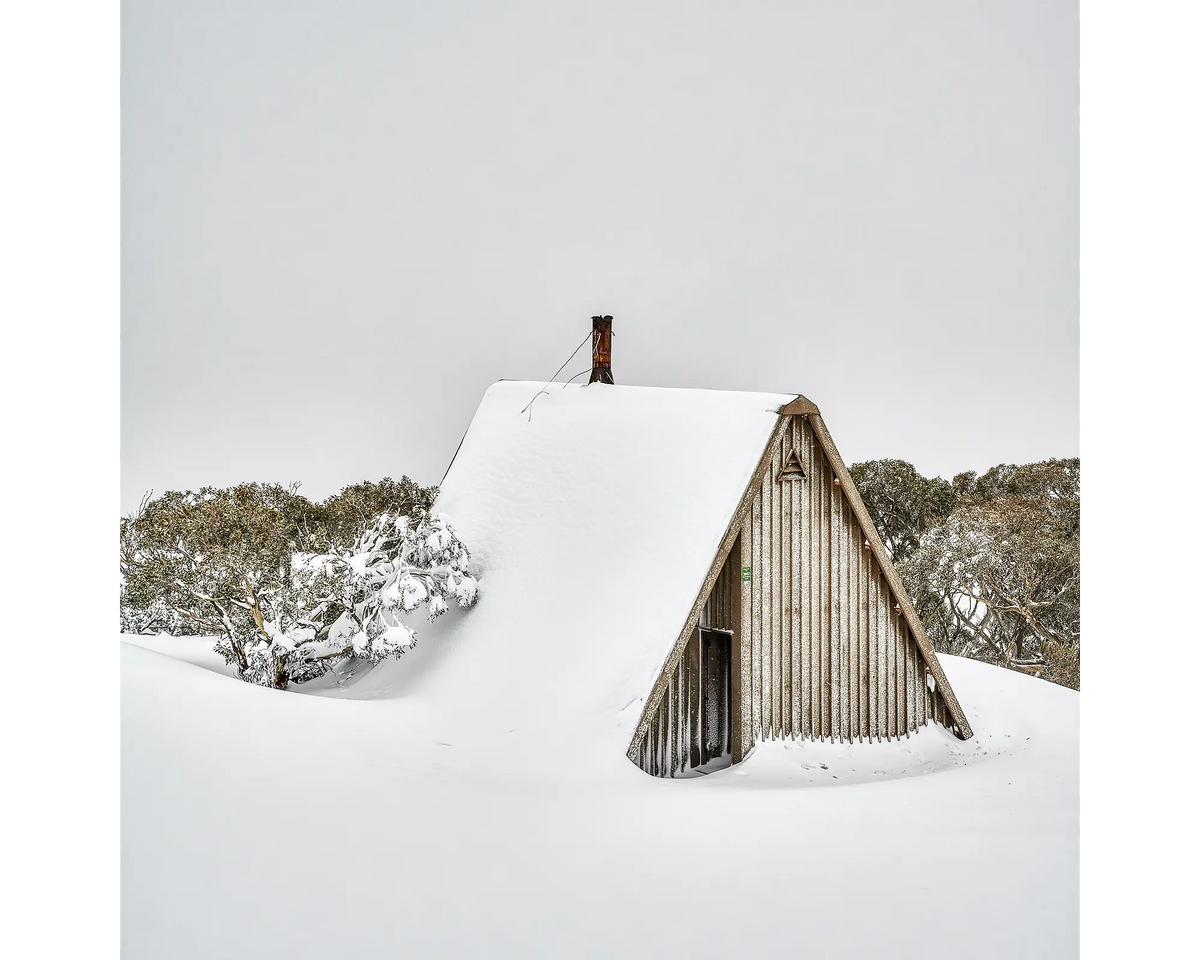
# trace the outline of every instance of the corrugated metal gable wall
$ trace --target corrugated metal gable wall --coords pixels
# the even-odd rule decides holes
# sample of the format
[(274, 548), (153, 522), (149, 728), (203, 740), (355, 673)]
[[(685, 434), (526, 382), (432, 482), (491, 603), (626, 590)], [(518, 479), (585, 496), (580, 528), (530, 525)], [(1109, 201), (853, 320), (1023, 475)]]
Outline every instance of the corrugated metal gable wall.
[[(806, 417), (795, 416), (770, 451), (771, 458), (734, 547), (716, 580), (701, 612), (700, 625), (734, 630), (734, 692), (741, 700), (732, 713), (741, 730), (734, 735), (736, 760), (760, 739), (800, 738), (870, 741), (907, 736), (931, 719), (950, 728), (953, 723), (941, 694), (926, 671), (924, 660), (860, 526)], [(695, 637), (686, 646), (634, 759), (646, 771), (663, 777), (685, 774), (694, 768), (697, 693)], [(778, 480), (779, 470), (794, 446), (807, 475), (806, 479)], [(742, 567), (749, 568), (749, 582), (744, 582)]]
[[(949, 726), (949, 719), (940, 692), (929, 688), (924, 661), (857, 520), (807, 419), (792, 416), (787, 430), (771, 452), (772, 464), (763, 478), (741, 533), (742, 555), (749, 558), (750, 573), (739, 632), (749, 638), (750, 678), (742, 697), (750, 700), (745, 732), (753, 740), (793, 737), (870, 741), (910, 734), (932, 717)], [(779, 470), (794, 445), (808, 478), (779, 481)]]

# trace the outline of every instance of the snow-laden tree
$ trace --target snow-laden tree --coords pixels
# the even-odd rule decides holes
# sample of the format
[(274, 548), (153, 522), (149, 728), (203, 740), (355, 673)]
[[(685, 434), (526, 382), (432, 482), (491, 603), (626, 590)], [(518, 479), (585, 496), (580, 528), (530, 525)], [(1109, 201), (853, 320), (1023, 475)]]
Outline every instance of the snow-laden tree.
[(375, 520), (346, 553), (298, 556), (295, 562), (297, 579), (304, 584), (314, 611), (337, 613), (325, 629), (318, 629), (307, 645), (316, 657), (331, 659), (353, 656), (373, 662), (403, 654), (415, 644), (416, 636), (405, 617), (425, 605), (430, 622), (443, 615), (452, 603), (465, 608), (475, 604), (479, 585), (469, 571), (470, 553), (455, 534), (446, 517), (440, 514), (414, 522), (408, 517), (383, 514)]
[(129, 520), (116, 520), (116, 631), (120, 634), (168, 634), (172, 636), (193, 636), (201, 632), (187, 617), (183, 617), (160, 596), (144, 594), (139, 602), (135, 602), (128, 596), (125, 584), (125, 577), (128, 566), (127, 534)]
[(428, 604), (431, 620), (445, 611), (451, 601), (465, 607), (474, 602), (478, 585), (468, 572), (469, 554), (443, 517), (421, 517), (415, 524), (407, 517), (381, 516), (346, 550), (330, 553), (319, 510), (292, 489), (275, 485), (247, 484), (227, 489), (204, 488), (197, 493), (171, 493), (145, 503), (121, 524), (122, 624), (132, 630), (165, 622), (169, 633), (216, 634), (216, 648), (244, 680), (279, 688), (318, 677), (340, 660), (355, 656), (375, 661), (404, 652), (415, 640), (400, 616)]
[(203, 488), (197, 492), (172, 492), (144, 501), (137, 512), (121, 522), (122, 620), (133, 625), (135, 611), (151, 611), (164, 605), (177, 628), (169, 632), (222, 635), (226, 654), (242, 676), (260, 677), (248, 653), (253, 643), (270, 629), (268, 623), (289, 628), (288, 613), (296, 607), (290, 566), (293, 552), (315, 549), (320, 543), (311, 521), (312, 505), (292, 488), (266, 484), (245, 484), (229, 488)]
[(161, 599), (156, 599), (146, 606), (137, 606), (128, 602), (126, 594), (122, 589), (120, 608), (121, 633), (146, 635), (155, 634), (186, 635), (195, 631), (190, 630), (188, 622), (180, 616)]

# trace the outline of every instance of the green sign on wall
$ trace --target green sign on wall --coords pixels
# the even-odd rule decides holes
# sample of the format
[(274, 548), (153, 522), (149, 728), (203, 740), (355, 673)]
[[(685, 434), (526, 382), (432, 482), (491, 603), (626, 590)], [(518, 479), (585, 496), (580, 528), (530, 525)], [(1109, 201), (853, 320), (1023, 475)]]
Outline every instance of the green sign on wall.
[(751, 579), (751, 569), (748, 565), (742, 568), (742, 579), (743, 583), (750, 583)]

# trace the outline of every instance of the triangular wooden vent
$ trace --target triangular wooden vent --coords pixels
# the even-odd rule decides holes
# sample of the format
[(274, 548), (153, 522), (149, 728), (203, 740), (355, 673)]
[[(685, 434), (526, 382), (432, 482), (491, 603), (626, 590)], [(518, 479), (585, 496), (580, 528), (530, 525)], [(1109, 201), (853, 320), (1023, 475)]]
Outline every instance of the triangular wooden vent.
[(778, 475), (778, 480), (796, 480), (805, 479), (807, 475), (800, 461), (796, 451), (793, 449), (786, 459)]

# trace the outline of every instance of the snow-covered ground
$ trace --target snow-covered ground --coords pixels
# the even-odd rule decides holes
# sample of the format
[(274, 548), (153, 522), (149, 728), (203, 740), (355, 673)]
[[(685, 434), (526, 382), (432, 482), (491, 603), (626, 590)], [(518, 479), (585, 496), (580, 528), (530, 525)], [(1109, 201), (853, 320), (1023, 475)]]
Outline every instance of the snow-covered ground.
[[(1069, 957), (1078, 952), (1078, 694), (1026, 676), (954, 657), (940, 658), (977, 736), (964, 744), (931, 725), (911, 739), (880, 745), (765, 743), (739, 767), (694, 780), (650, 779), (611, 747), (630, 720), (548, 696), (544, 718), (534, 710), (498, 710), (495, 720), (420, 695), (423, 688), (453, 685), (455, 672), (423, 649), (388, 666), (387, 683), (321, 681), (313, 695), (275, 692), (234, 680), (204, 639), (128, 638), (122, 645), (122, 934), (125, 960), (170, 958), (811, 956), (816, 957)], [(555, 709), (573, 713), (569, 732), (556, 731)]]

